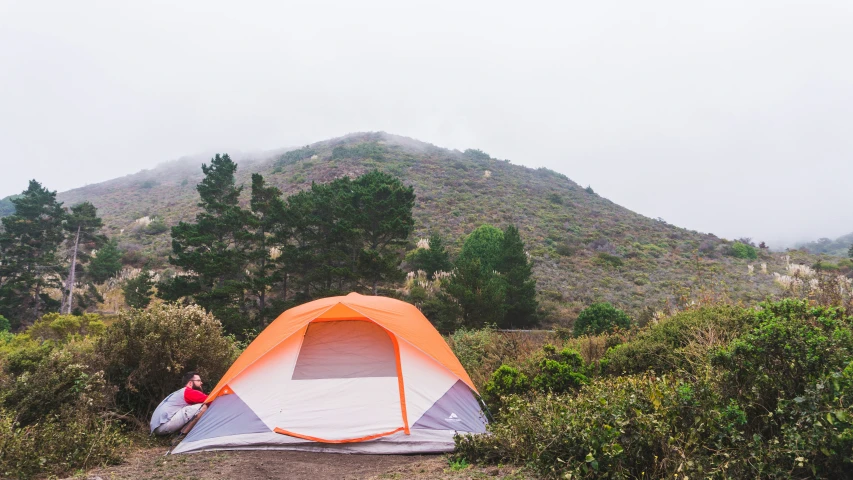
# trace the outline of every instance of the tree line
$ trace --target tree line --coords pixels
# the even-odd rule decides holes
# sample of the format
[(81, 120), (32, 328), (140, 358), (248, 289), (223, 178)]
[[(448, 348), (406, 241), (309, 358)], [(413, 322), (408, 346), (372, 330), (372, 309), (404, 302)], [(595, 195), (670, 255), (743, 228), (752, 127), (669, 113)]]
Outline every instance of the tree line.
[[(460, 327), (476, 328), (490, 323), (502, 327), (524, 327), (536, 324), (538, 307), (528, 258), (518, 231), (513, 225), (502, 230), (484, 224), (467, 237), (457, 258), (452, 262), (441, 237), (433, 233), (426, 245), (405, 254), (413, 228), (414, 189), (387, 173), (372, 171), (355, 178), (343, 177), (285, 197), (279, 189), (266, 183), (261, 174), (252, 174), (247, 202), (240, 203), (245, 188), (236, 184), (237, 164), (225, 153), (202, 165), (204, 178), (197, 186), (200, 210), (193, 222), (181, 222), (171, 228), (171, 252), (167, 261), (177, 269), (156, 283), (147, 268), (123, 284), (126, 304), (144, 309), (154, 295), (167, 302), (196, 303), (217, 316), (227, 332), (240, 336), (264, 327), (284, 310), (312, 299), (354, 292), (400, 296), (395, 289), (405, 277), (401, 263), (425, 273), (439, 287), (429, 294), (414, 287), (403, 298), (418, 305), (441, 330), (450, 331)], [(89, 201), (66, 209), (53, 193), (33, 180), (25, 192), (11, 200), (15, 213), (2, 219), (0, 238), (0, 315), (10, 318), (13, 328), (31, 323), (47, 312), (80, 313), (102, 300), (94, 286), (116, 274), (122, 267), (118, 246), (99, 231), (104, 224)], [(60, 299), (54, 299), (56, 290), (63, 292)]]
[(385, 173), (373, 171), (353, 179), (343, 177), (326, 184), (313, 184), (309, 189), (284, 198), (278, 188), (268, 185), (260, 174), (253, 174), (248, 209), (238, 203), (243, 188), (235, 183), (236, 164), (226, 155), (216, 155), (209, 164), (202, 167), (205, 177), (197, 187), (201, 210), (194, 223), (182, 222), (172, 228), (172, 252), (168, 261), (183, 271), (157, 285), (157, 295), (167, 301), (190, 300), (213, 312), (231, 332), (239, 332), (246, 328), (263, 327), (284, 309), (311, 299), (354, 291), (378, 293), (380, 285), (399, 281), (404, 275), (399, 268), (408, 238), (414, 227), (412, 213), (415, 197), (412, 187)]
[[(33, 179), (27, 189), (10, 200), (15, 212), (2, 219), (0, 231), (0, 315), (9, 319), (12, 328), (30, 323), (46, 312), (79, 313), (98, 301), (102, 301), (93, 283), (105, 280), (122, 268), (118, 256), (109, 254), (117, 248), (100, 231), (103, 222), (97, 215), (97, 210), (89, 201), (67, 208), (56, 200), (56, 191), (51, 192)], [(104, 256), (94, 256), (95, 250), (106, 247)], [(59, 300), (50, 294), (56, 290), (61, 292)]]

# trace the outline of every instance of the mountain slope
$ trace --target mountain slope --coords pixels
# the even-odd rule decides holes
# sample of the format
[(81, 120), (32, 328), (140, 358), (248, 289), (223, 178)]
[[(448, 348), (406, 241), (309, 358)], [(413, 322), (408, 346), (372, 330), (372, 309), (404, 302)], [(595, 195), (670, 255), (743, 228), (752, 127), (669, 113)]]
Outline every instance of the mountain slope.
[(825, 254), (843, 257), (848, 257), (851, 246), (853, 246), (853, 233), (849, 233), (834, 240), (827, 238), (822, 238), (812, 242), (797, 244), (797, 248), (804, 249), (812, 253), (819, 254)]
[[(579, 306), (600, 300), (610, 301), (636, 313), (646, 306), (656, 307), (703, 291), (729, 295), (734, 300), (754, 301), (779, 293), (771, 273), (785, 270), (784, 256), (760, 250), (761, 258), (748, 263), (767, 263), (767, 273), (748, 274), (746, 261), (727, 256), (729, 242), (708, 234), (690, 231), (639, 215), (585, 189), (563, 175), (547, 169), (532, 169), (491, 158), (480, 150), (452, 151), (403, 137), (380, 133), (363, 133), (324, 141), (282, 154), (238, 156), (238, 182), (248, 186), (251, 173), (257, 172), (288, 194), (309, 187), (312, 181), (325, 182), (347, 175), (354, 177), (372, 169), (383, 170), (414, 186), (417, 197), (415, 210), (416, 228), (413, 242), (433, 231), (440, 232), (457, 251), (464, 236), (485, 222), (501, 227), (509, 223), (517, 224), (534, 262), (534, 272), (543, 301), (556, 318)], [(121, 178), (61, 193), (58, 198), (70, 205), (89, 199), (98, 207), (110, 235), (116, 236), (132, 262), (151, 261), (163, 268), (170, 244), (166, 227), (181, 221), (192, 221), (198, 210), (195, 186), (202, 177), (199, 159), (184, 159)]]

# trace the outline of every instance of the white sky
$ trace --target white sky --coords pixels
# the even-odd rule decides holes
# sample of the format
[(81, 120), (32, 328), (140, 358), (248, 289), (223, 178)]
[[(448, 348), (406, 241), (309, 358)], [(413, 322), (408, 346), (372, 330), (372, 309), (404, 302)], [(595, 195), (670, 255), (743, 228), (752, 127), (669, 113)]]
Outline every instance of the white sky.
[(30, 177), (61, 191), (127, 174), (200, 151), (257, 150), (305, 144), (352, 132), (383, 130), (450, 148), (479, 148), (494, 156), (532, 167), (547, 166), (623, 206), (670, 223), (731, 238), (749, 236), (772, 244), (853, 232), (853, 208), (849, 200), (853, 166), (853, 1), (786, 1), (775, 0), (692, 2), (679, 1), (519, 2), (308, 1), (304, 2), (162, 1), (0, 1), (0, 197), (22, 191)]

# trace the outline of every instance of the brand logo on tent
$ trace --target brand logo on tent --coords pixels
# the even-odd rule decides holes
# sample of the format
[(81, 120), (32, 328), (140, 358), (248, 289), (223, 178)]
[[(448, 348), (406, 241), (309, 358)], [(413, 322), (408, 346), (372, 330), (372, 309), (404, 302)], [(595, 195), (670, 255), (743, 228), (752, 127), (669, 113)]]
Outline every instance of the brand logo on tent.
[(452, 422), (459, 422), (463, 421), (454, 413), (451, 413), (449, 417), (445, 419), (447, 420), (445, 421)]

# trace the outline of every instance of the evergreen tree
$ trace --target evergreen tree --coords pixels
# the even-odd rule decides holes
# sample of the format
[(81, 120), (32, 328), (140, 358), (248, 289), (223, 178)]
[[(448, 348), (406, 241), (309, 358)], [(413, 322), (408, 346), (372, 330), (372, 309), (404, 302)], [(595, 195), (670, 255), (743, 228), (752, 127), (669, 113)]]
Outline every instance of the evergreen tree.
[(186, 297), (197, 303), (220, 319), (225, 327), (233, 333), (240, 332), (247, 326), (245, 317), (240, 310), (244, 295), (246, 259), (243, 246), (249, 234), (246, 230), (247, 216), (238, 203), (242, 187), (236, 187), (234, 175), (238, 166), (226, 155), (217, 154), (211, 161), (210, 165), (204, 164), (202, 168), (205, 177), (197, 187), (200, 197), (199, 207), (203, 209), (196, 217), (196, 223), (181, 222), (172, 228), (172, 254), (169, 258), (170, 263), (185, 270), (189, 274), (176, 276), (158, 286), (158, 296), (166, 300), (173, 301)]
[(493, 272), (497, 270), (501, 255), (501, 247), (503, 239), (503, 232), (499, 229), (489, 224), (484, 224), (473, 231), (465, 240), (458, 259), (468, 261), (475, 259), (479, 259), (484, 272)]
[(517, 228), (510, 224), (503, 232), (503, 238), (501, 246), (501, 254), (498, 269), (506, 284), (506, 291), (505, 302), (506, 314), (501, 326), (508, 327), (528, 327), (537, 324), (538, 303), (536, 299), (536, 288), (535, 281), (532, 277), (532, 266), (525, 252), (524, 245)]
[(302, 198), (293, 204), (300, 207), (298, 223), (300, 241), (304, 246), (300, 256), (303, 287), (304, 292), (313, 291), (312, 297), (340, 294), (352, 289), (357, 278), (357, 262), (359, 258), (360, 241), (356, 227), (356, 213), (353, 206), (352, 191), (352, 182), (347, 176), (327, 184), (312, 184), (308, 199)]
[(103, 283), (123, 269), (121, 261), (122, 253), (118, 248), (117, 243), (114, 239), (111, 239), (100, 248), (92, 258), (88, 265), (87, 272), (92, 281), (96, 283)]
[(402, 279), (404, 274), (399, 268), (402, 258), (402, 249), (414, 227), (412, 212), (415, 196), (413, 188), (404, 186), (400, 180), (390, 175), (374, 170), (355, 179), (352, 186), (354, 210), (356, 214), (356, 228), (360, 234), (362, 243), (358, 259), (358, 275), (372, 290), (376, 296), (379, 281), (392, 281)]
[[(247, 238), (246, 254), (249, 265), (246, 288), (255, 298), (258, 322), (261, 327), (265, 327), (272, 313), (269, 309), (268, 292), (281, 278), (281, 273), (277, 268), (277, 261), (280, 256), (280, 249), (276, 242), (276, 233), (280, 228), (280, 224), (283, 219), (284, 203), (281, 198), (281, 191), (275, 187), (267, 186), (263, 177), (259, 174), (253, 174), (251, 192), (251, 214), (248, 218), (248, 230), (250, 234)], [(284, 239), (279, 235), (278, 240)]]
[(70, 213), (67, 217), (64, 227), (67, 233), (66, 242), (68, 246), (70, 258), (70, 265), (63, 292), (62, 305), (59, 313), (69, 314), (73, 311), (74, 289), (78, 267), (78, 262), (83, 263), (89, 260), (90, 252), (105, 242), (106, 238), (98, 233), (103, 224), (102, 220), (97, 216), (97, 208), (89, 202), (84, 202), (72, 207)]
[(151, 300), (153, 284), (154, 286), (153, 278), (147, 268), (143, 268), (139, 275), (126, 281), (122, 289), (124, 295), (125, 301), (130, 307), (135, 308), (143, 309), (147, 307)]
[(29, 322), (41, 316), (42, 312), (57, 307), (57, 302), (44, 293), (45, 288), (60, 288), (59, 275), (62, 269), (62, 263), (58, 253), (58, 247), (64, 238), (63, 225), (66, 215), (61, 203), (56, 201), (56, 193), (48, 190), (35, 180), (31, 180), (27, 189), (18, 197), (11, 200), (15, 207), (15, 214), (2, 218), (3, 231), (0, 235), (0, 313), (10, 319), (15, 326)]
[(412, 253), (408, 259), (414, 270), (421, 270), (425, 272), (429, 280), (433, 280), (436, 272), (448, 272), (452, 270), (453, 266), (441, 236), (437, 233), (431, 233), (429, 239), (429, 244), (428, 248), (419, 248)]
[(506, 290), (506, 284), (500, 276), (487, 271), (483, 267), (479, 258), (458, 258), (452, 276), (443, 284), (443, 288), (458, 304), (461, 310), (462, 326), (469, 328), (481, 328), (488, 324), (500, 324), (504, 319), (506, 312), (505, 300)]
[(276, 232), (276, 243), (282, 245), (282, 253), (278, 260), (279, 272), (282, 278), (281, 287), (282, 299), (287, 300), (290, 288), (297, 291), (293, 301), (304, 301), (311, 298), (310, 283), (307, 279), (313, 263), (313, 247), (315, 239), (315, 235), (311, 220), (314, 210), (315, 198), (310, 191), (302, 191), (287, 198), (280, 225)]
[(852, 243), (848, 251), (848, 256), (851, 258), (853, 258), (853, 245)]

